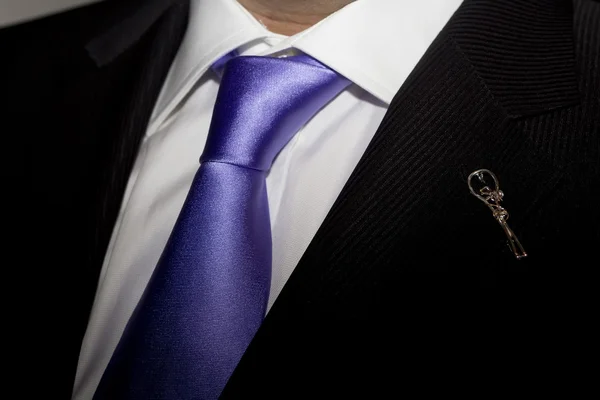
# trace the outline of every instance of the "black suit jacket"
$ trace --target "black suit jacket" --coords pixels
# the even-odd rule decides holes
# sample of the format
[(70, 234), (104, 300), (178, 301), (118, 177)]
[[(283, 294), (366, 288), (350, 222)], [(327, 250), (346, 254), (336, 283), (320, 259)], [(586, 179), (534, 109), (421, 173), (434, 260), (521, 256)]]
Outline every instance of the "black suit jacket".
[[(597, 339), (596, 294), (600, 229), (600, 3), (590, 0), (466, 0), (441, 32), (394, 99), (372, 142), (274, 305), (224, 391), (223, 398), (250, 398), (423, 396), (432, 394), (543, 393), (589, 389)], [(99, 272), (135, 155), (155, 100), (186, 28), (188, 5), (186, 1), (162, 0), (109, 1), (0, 31), (3, 134), (10, 139), (4, 153), (6, 190), (3, 199), (9, 246), (4, 253), (8, 299), (5, 322), (15, 337), (9, 344), (15, 361), (10, 364), (22, 388), (54, 398), (68, 398)], [(468, 193), (467, 175), (478, 168), (490, 168), (499, 178), (510, 223), (530, 256), (518, 262), (507, 247), (504, 233), (484, 204)]]

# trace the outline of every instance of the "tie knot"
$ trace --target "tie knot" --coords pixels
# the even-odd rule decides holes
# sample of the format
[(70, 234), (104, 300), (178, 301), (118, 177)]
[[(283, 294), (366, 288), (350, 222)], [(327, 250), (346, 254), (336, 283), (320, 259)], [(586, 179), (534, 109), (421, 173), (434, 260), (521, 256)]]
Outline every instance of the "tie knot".
[(201, 158), (201, 162), (222, 162), (265, 171), (269, 169), (275, 157), (299, 129), (323, 106), (349, 85), (349, 81), (310, 57), (303, 55), (283, 58), (240, 56), (227, 61), (214, 108), (206, 145)]

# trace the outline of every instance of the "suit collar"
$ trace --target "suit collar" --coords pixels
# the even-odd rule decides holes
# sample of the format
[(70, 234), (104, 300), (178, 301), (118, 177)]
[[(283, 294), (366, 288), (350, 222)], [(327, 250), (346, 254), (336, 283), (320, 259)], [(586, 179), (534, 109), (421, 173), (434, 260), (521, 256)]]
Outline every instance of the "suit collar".
[(579, 102), (573, 38), (573, 11), (571, 2), (560, 0), (466, 0), (447, 27), (447, 32), (455, 41), (495, 97), (512, 117), (536, 114)]
[(462, 0), (423, 0), (416, 2), (409, 2), (393, 0), (361, 0), (353, 2), (313, 27), (297, 35), (290, 45), (319, 60), (389, 106), (394, 96), (433, 40), (449, 19), (460, 4)]

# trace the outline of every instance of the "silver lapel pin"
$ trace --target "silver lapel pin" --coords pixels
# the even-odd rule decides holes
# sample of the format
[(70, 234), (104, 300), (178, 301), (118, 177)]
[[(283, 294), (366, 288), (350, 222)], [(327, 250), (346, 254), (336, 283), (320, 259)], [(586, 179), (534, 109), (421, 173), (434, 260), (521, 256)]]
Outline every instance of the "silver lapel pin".
[[(468, 178), (468, 185), (471, 193), (476, 197), (485, 203), (492, 212), (494, 217), (502, 227), (508, 239), (509, 246), (517, 259), (527, 257), (527, 254), (516, 236), (506, 222), (509, 218), (509, 214), (500, 204), (505, 194), (500, 189), (498, 180), (494, 173), (486, 169), (480, 169), (471, 173)], [(473, 178), (477, 178), (481, 186), (477, 191), (472, 182)], [(493, 180), (493, 188), (486, 182), (486, 174)]]

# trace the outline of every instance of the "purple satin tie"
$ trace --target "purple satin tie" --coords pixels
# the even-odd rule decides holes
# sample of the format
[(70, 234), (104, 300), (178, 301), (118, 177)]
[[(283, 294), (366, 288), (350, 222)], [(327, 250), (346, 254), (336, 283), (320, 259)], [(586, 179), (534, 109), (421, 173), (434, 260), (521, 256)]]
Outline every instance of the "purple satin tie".
[(140, 399), (217, 399), (265, 316), (271, 281), (271, 232), (266, 187), (266, 176), (276, 156), (297, 131), (322, 107), (348, 86), (350, 82), (306, 55), (285, 58), (237, 57), (227, 62), (217, 98), (208, 137), (199, 168), (176, 224), (147, 288), (131, 318), (96, 391), (94, 400)]

